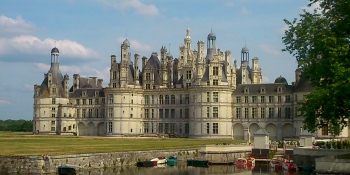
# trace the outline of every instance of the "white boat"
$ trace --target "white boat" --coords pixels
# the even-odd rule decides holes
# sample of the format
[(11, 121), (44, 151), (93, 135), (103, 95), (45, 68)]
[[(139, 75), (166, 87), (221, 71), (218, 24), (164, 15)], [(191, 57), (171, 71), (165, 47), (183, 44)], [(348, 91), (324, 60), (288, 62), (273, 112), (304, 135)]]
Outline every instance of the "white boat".
[(160, 164), (164, 164), (168, 161), (167, 160), (164, 156), (160, 156), (158, 157), (150, 160), (154, 162), (156, 161), (158, 166), (159, 163)]

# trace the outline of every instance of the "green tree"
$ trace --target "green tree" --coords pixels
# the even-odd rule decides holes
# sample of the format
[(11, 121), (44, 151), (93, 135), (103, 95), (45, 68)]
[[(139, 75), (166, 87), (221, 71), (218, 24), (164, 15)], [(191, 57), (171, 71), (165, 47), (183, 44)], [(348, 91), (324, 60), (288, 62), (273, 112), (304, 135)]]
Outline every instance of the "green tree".
[(299, 66), (302, 70), (304, 77), (309, 80), (314, 88), (314, 91), (307, 95), (305, 101), (301, 103), (300, 114), (305, 117), (304, 123), (304, 127), (313, 132), (324, 125), (328, 125), (333, 135), (338, 134), (347, 124), (350, 114), (350, 51), (349, 47), (350, 35), (350, 2), (347, 0), (310, 0), (309, 7), (313, 4), (318, 3), (320, 7), (312, 12), (303, 11), (298, 21), (296, 18), (292, 21), (284, 20), (288, 27), (282, 40), (285, 45), (283, 51), (287, 51), (296, 57)]

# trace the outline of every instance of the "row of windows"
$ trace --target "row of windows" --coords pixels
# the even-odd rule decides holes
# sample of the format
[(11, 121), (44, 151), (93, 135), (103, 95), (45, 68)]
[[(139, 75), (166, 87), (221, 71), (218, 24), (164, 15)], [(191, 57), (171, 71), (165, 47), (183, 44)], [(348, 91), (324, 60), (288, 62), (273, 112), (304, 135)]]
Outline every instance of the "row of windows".
[[(100, 99), (96, 98), (97, 99), (76, 99), (76, 105), (81, 105), (79, 104), (86, 105), (94, 105), (92, 104), (97, 105), (101, 104), (100, 103)], [(102, 104), (106, 103), (105, 102), (105, 100), (103, 97), (102, 99)]]
[[(65, 132), (67, 131), (67, 128), (69, 132), (70, 130), (75, 129), (75, 124), (69, 126), (67, 127), (69, 128), (65, 127), (64, 126), (62, 131)], [(54, 129), (56, 129), (53, 125), (51, 128), (51, 131), (57, 131)], [(55, 121), (51, 121), (51, 124), (54, 125), (55, 125)]]
[(100, 109), (102, 110), (98, 109), (76, 109), (76, 113), (78, 118), (80, 117), (85, 118), (105, 118), (105, 109)]
[[(158, 123), (158, 127), (157, 129), (157, 124), (153, 123), (144, 122), (143, 125), (144, 130), (142, 131), (145, 133), (164, 133), (166, 134), (171, 133), (188, 134), (189, 132), (189, 123)], [(184, 129), (183, 127), (184, 124)]]
[[(274, 103), (275, 101), (275, 96), (268, 96), (268, 99), (265, 99), (265, 96), (260, 96), (260, 101), (258, 100), (258, 96), (251, 96), (251, 100), (249, 100), (249, 96), (244, 96), (244, 103), (260, 103), (258, 102), (263, 103)], [(290, 103), (291, 101), (291, 97), (290, 95), (286, 95), (284, 101), (286, 103)], [(236, 96), (236, 103), (243, 103), (243, 102), (241, 98), (241, 96)], [(282, 96), (277, 96), (277, 102), (280, 103), (282, 102)]]
[[(156, 98), (154, 95), (145, 95), (144, 100), (145, 98), (145, 104), (155, 104), (155, 100), (159, 100), (157, 101), (158, 103), (159, 104), (176, 104), (176, 100), (175, 95), (171, 95), (169, 99), (169, 95), (159, 95), (159, 98), (157, 99)], [(189, 104), (189, 95), (187, 94), (185, 94), (184, 99), (182, 94), (180, 94), (179, 97), (179, 104)]]
[[(242, 118), (242, 114), (244, 114), (244, 118), (266, 118), (266, 114), (268, 118), (276, 118), (275, 108), (243, 108), (245, 110), (243, 112), (241, 108), (236, 108), (236, 118)], [(283, 118), (291, 118), (291, 108), (289, 107), (285, 107), (284, 112), (284, 116)], [(282, 109), (281, 107), (277, 108), (277, 118), (282, 118)]]

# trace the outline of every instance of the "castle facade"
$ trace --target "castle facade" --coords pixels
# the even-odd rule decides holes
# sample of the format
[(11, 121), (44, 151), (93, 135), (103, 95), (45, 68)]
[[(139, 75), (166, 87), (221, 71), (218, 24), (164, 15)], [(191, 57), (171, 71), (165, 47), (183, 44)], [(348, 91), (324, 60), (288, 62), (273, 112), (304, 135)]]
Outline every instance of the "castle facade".
[[(73, 85), (69, 86), (69, 77), (66, 73), (63, 77), (59, 69), (59, 51), (56, 47), (51, 50), (51, 68), (45, 76), (41, 85), (34, 85), (34, 103), (33, 132), (37, 134), (52, 134), (67, 135), (76, 134), (80, 136), (148, 136), (166, 134), (172, 134), (180, 137), (203, 138), (229, 138), (250, 140), (258, 129), (263, 128), (269, 132), (271, 139), (279, 139), (298, 137), (303, 131), (303, 118), (297, 115), (298, 103), (304, 100), (303, 96), (313, 91), (307, 79), (302, 78), (300, 69), (295, 70), (295, 82), (288, 84), (285, 78), (280, 76), (272, 83), (262, 83), (262, 71), (257, 57), (250, 59), (249, 50), (246, 46), (242, 48), (240, 65), (235, 61), (231, 64), (231, 52), (227, 50), (223, 52), (217, 47), (215, 34), (211, 32), (207, 37), (206, 50), (204, 41), (198, 41), (196, 49), (192, 49), (192, 40), (190, 36), (190, 29), (187, 29), (183, 44), (179, 46), (178, 58), (174, 58), (165, 47), (161, 47), (160, 53), (153, 52), (149, 58), (145, 57), (140, 58), (138, 54), (130, 55), (130, 42), (126, 39), (121, 45), (120, 63), (115, 55), (110, 56), (110, 72), (109, 83), (107, 87), (103, 87), (103, 80), (96, 77), (82, 77), (77, 74), (73, 74)], [(328, 125), (316, 132), (316, 138), (329, 138)], [(341, 137), (348, 137), (348, 128), (341, 133)]]

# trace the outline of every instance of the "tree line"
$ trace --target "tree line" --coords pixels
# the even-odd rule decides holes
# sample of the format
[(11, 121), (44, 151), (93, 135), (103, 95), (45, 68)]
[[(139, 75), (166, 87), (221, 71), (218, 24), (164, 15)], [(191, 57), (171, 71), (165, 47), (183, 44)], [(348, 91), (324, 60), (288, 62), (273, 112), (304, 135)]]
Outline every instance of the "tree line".
[(0, 120), (0, 131), (4, 131), (21, 132), (32, 132), (33, 130), (33, 124), (32, 120), (22, 120), (24, 119), (18, 120), (13, 120), (9, 119), (7, 120)]

